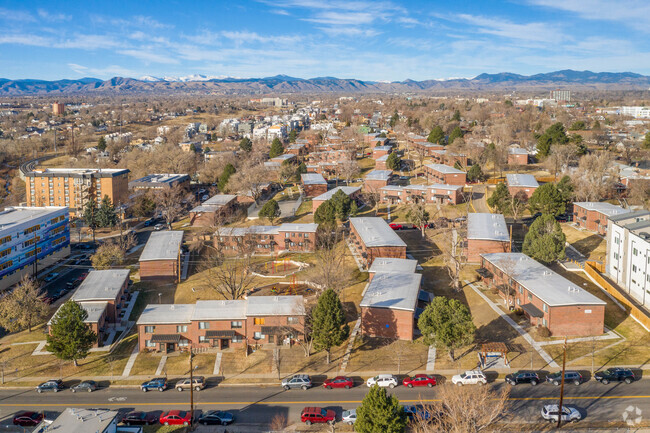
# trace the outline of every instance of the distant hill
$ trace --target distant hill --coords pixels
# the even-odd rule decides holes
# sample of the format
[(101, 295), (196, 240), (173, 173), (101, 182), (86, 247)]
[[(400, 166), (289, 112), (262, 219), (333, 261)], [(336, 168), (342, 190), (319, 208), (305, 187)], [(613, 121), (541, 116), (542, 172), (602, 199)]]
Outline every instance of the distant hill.
[(619, 73), (564, 70), (527, 76), (512, 73), (482, 74), (470, 79), (429, 80), (417, 81), (409, 79), (397, 82), (380, 82), (330, 77), (321, 77), (305, 79), (283, 75), (261, 78), (249, 78), (219, 77), (200, 75), (191, 75), (184, 77), (162, 77), (144, 76), (139, 79), (115, 77), (105, 81), (94, 78), (50, 81), (25, 79), (13, 80), (0, 78), (0, 96), (74, 94), (178, 94), (182, 93), (195, 94), (221, 94), (225, 95), (283, 93), (377, 93), (400, 92), (431, 92), (447, 90), (481, 91), (498, 90), (546, 90), (562, 87), (574, 90), (645, 90), (650, 88), (650, 77), (630, 72)]

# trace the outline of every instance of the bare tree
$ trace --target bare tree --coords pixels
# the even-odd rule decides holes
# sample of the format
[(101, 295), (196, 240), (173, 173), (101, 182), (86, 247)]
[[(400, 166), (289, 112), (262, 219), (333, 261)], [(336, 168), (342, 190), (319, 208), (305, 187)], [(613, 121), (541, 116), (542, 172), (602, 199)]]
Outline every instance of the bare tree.
[(572, 178), (575, 194), (579, 201), (596, 201), (608, 196), (617, 177), (614, 171), (612, 158), (609, 153), (601, 153), (599, 154), (591, 154), (583, 156), (579, 162), (578, 168), (575, 172)]
[(125, 257), (125, 250), (121, 247), (119, 243), (110, 240), (101, 244), (91, 258), (91, 262), (94, 268), (100, 270), (104, 270), (112, 268), (112, 267), (121, 265), (124, 261)]
[(346, 181), (346, 185), (349, 185), (352, 179), (358, 177), (360, 173), (359, 163), (355, 160), (349, 160), (345, 159), (347, 160), (341, 161), (338, 165), (339, 171), (342, 178)]
[(462, 269), (467, 262), (467, 258), (464, 249), (464, 243), (463, 239), (466, 239), (466, 229), (461, 229), (453, 228), (449, 230), (442, 231), (441, 241), (438, 245), (443, 255), (443, 259), (451, 281), (451, 287), (457, 291), (461, 289), (460, 273)]
[(332, 231), (328, 230), (322, 230), (318, 232), (316, 248), (314, 253), (315, 263), (310, 272), (310, 277), (313, 282), (327, 289), (332, 289), (338, 292), (350, 283), (352, 276), (351, 266), (346, 260), (347, 247), (344, 241), (344, 234), (340, 227)]
[(561, 145), (552, 146), (550, 155), (543, 162), (544, 167), (555, 176), (567, 172), (571, 164), (574, 163), (577, 157), (577, 150), (575, 146), (571, 144)]
[(235, 248), (236, 252), (236, 256), (231, 258), (225, 256), (220, 248), (206, 245), (206, 253), (204, 254), (200, 269), (206, 273), (205, 283), (207, 287), (213, 290), (224, 298), (236, 300), (241, 298), (253, 287), (255, 280), (255, 276), (252, 271), (251, 266), (251, 257), (254, 246), (254, 242), (248, 235), (235, 239), (236, 244)]
[(172, 223), (184, 212), (186, 204), (194, 199), (193, 195), (180, 185), (177, 185), (171, 188), (167, 188), (163, 189), (156, 194), (155, 198), (157, 209), (162, 215), (170, 230), (172, 227)]
[(274, 415), (270, 422), (269, 427), (271, 431), (275, 431), (277, 432), (282, 431), (286, 428), (288, 423), (286, 415), (282, 413), (277, 413), (279, 414)]
[(230, 177), (229, 184), (229, 189), (233, 191), (237, 191), (241, 193), (248, 193), (257, 202), (261, 197), (265, 187), (271, 179), (271, 175), (266, 167), (262, 164), (258, 165), (251, 165), (243, 167)]
[(408, 211), (406, 215), (407, 221), (415, 225), (420, 229), (422, 238), (426, 237), (425, 236), (425, 232), (428, 227), (430, 221), (434, 220), (438, 212), (435, 212), (433, 216), (429, 212), (423, 202), (413, 203), (414, 204), (409, 205)]
[(509, 213), (513, 216), (515, 223), (517, 220), (526, 209), (527, 207), (528, 198), (525, 192), (520, 191), (516, 194), (510, 199), (508, 205), (508, 209)]

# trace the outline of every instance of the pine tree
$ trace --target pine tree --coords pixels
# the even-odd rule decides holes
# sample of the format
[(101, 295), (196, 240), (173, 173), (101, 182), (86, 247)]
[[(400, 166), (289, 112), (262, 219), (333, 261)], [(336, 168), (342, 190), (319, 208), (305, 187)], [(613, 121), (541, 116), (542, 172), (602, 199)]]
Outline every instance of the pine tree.
[(259, 211), (258, 215), (263, 218), (267, 218), (272, 225), (276, 219), (280, 217), (281, 213), (279, 205), (276, 200), (271, 199), (265, 203)]
[(461, 121), (461, 115), (459, 110), (455, 110), (455, 111), (451, 119), (453, 121)]
[(650, 132), (647, 132), (645, 135), (643, 143), (643, 148), (648, 149), (650, 149)]
[(564, 203), (565, 209), (571, 201), (573, 197), (574, 190), (573, 185), (571, 179), (567, 174), (557, 183), (557, 188), (561, 196)]
[(449, 137), (448, 143), (451, 144), (453, 143), (455, 139), (464, 137), (463, 136), (463, 133), (461, 129), (458, 126), (454, 128), (450, 134)]
[(473, 182), (478, 182), (484, 179), (484, 173), (483, 173), (481, 168), (479, 164), (475, 164), (470, 167), (470, 168), (467, 173), (467, 177), (468, 181)]
[(98, 151), (103, 152), (106, 150), (107, 146), (107, 144), (105, 139), (103, 136), (99, 138), (97, 146)]
[(566, 237), (563, 232), (560, 225), (552, 215), (542, 215), (535, 220), (531, 225), (528, 232), (525, 236), (522, 249), (523, 253), (544, 264), (548, 264), (565, 258), (565, 251)]
[(423, 336), (423, 342), (427, 345), (434, 345), (439, 348), (443, 348), (447, 350), (452, 361), (454, 361), (454, 350), (473, 343), (475, 337), (476, 329), (469, 309), (463, 304), (457, 300), (441, 296), (437, 296), (424, 310), (418, 320), (418, 326)]
[(390, 169), (396, 171), (400, 169), (401, 167), (401, 159), (397, 153), (393, 152), (391, 153), (390, 153), (386, 161), (386, 166)]
[(249, 138), (245, 137), (243, 138), (242, 138), (239, 144), (240, 149), (241, 149), (246, 152), (251, 152), (252, 150), (252, 142)]
[(427, 139), (430, 143), (440, 144), (444, 144), (444, 140), (445, 136), (444, 132), (440, 126), (435, 126), (431, 131)]
[(91, 228), (93, 235), (93, 242), (95, 237), (95, 231), (98, 225), (98, 211), (97, 204), (95, 200), (94, 196), (91, 196), (87, 202), (83, 209), (83, 219), (87, 226)]
[(499, 183), (496, 188), (494, 192), (487, 201), (489, 206), (496, 209), (500, 213), (506, 213), (512, 199), (512, 197), (507, 187), (504, 183)]
[(289, 142), (294, 143), (295, 143), (296, 140), (298, 135), (296, 130), (294, 128), (289, 134)]
[(276, 157), (283, 154), (284, 150), (283, 146), (281, 142), (278, 138), (274, 138), (271, 145), (269, 153), (269, 157), (272, 158)]
[(327, 363), (330, 364), (330, 353), (332, 347), (340, 345), (345, 342), (349, 334), (349, 327), (346, 322), (345, 313), (337, 293), (333, 289), (328, 289), (320, 295), (316, 306), (312, 312), (312, 336), (316, 350), (325, 350), (327, 354)]
[(558, 216), (566, 212), (566, 206), (562, 196), (555, 184), (549, 182), (538, 187), (533, 193), (528, 202), (529, 208), (532, 214), (538, 212), (555, 216)]
[(223, 172), (219, 178), (217, 185), (218, 190), (222, 193), (225, 191), (228, 182), (231, 175), (235, 173), (236, 171), (235, 167), (230, 163), (228, 163), (224, 168)]
[(401, 433), (406, 429), (407, 419), (403, 408), (396, 396), (389, 396), (385, 388), (373, 385), (364, 397), (361, 404), (356, 410), (357, 417), (354, 427), (355, 431), (361, 433)]
[(117, 225), (118, 219), (115, 207), (112, 203), (111, 199), (106, 194), (101, 202), (99, 209), (97, 211), (97, 226), (102, 228), (107, 227), (113, 227)]
[(336, 210), (333, 204), (330, 200), (327, 200), (321, 204), (314, 213), (314, 222), (324, 227), (327, 227), (333, 230), (336, 226)]
[(78, 366), (78, 360), (87, 357), (89, 350), (97, 340), (97, 335), (92, 330), (84, 321), (89, 315), (80, 305), (70, 300), (63, 304), (52, 319), (50, 327), (50, 334), (47, 335), (47, 343), (46, 350), (53, 353), (58, 358), (64, 360), (72, 360), (75, 366)]

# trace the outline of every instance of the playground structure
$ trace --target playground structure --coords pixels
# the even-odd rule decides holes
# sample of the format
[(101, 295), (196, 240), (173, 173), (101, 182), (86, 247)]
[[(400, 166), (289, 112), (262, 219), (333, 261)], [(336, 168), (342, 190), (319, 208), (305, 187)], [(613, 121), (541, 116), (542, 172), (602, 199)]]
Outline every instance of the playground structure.
[(250, 293), (256, 296), (270, 296), (293, 295), (297, 295), (310, 296), (316, 294), (318, 289), (317, 287), (304, 281), (297, 281), (295, 275), (290, 275), (290, 281), (284, 282), (277, 282), (253, 289)]
[(309, 266), (308, 263), (293, 261), (288, 257), (272, 260), (264, 263), (257, 266), (253, 272), (253, 275), (264, 278), (286, 278), (291, 276)]
[(501, 342), (489, 342), (481, 345), (481, 349), (478, 353), (480, 369), (504, 367), (509, 367), (509, 362), (507, 357), (508, 349), (505, 343)]

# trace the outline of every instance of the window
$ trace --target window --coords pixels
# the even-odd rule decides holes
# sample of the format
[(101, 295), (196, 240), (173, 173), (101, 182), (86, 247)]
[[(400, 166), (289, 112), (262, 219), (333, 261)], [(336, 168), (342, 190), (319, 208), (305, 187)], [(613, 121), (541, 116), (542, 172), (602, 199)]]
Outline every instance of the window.
[(10, 267), (13, 265), (13, 261), (11, 260), (8, 261), (4, 263), (0, 264), (0, 271), (1, 271)]
[(146, 340), (145, 343), (145, 347), (156, 347), (156, 343), (155, 343), (150, 340)]
[(12, 237), (10, 236), (6, 236), (1, 238), (0, 239), (0, 245), (5, 243), (11, 241)]
[(285, 238), (289, 238), (290, 237), (290, 233), (286, 232), (285, 233)]
[(204, 343), (208, 341), (205, 336), (199, 336), (199, 343)]
[(637, 267), (636, 265), (632, 265), (632, 271), (635, 272), (637, 271)]
[(308, 239), (309, 237), (309, 233), (305, 233), (304, 236), (305, 239)]
[(254, 335), (254, 339), (256, 340), (260, 340), (264, 338), (265, 336), (260, 332), (255, 332)]
[(532, 301), (533, 297), (531, 293), (529, 292), (528, 291), (528, 295), (527, 297), (528, 301)]
[(25, 231), (22, 233), (26, 235), (31, 233), (40, 229), (40, 225), (36, 225), (34, 226), (33, 226), (24, 230)]
[(523, 287), (519, 286), (519, 293), (522, 294), (523, 294)]
[(176, 332), (179, 333), (187, 332), (188, 328), (188, 326), (186, 325), (177, 325), (176, 328)]
[(155, 329), (155, 326), (151, 325), (147, 325), (149, 326), (145, 326), (144, 332), (147, 333), (154, 333)]
[(635, 248), (633, 248), (633, 255), (636, 256), (638, 255), (638, 250)]
[(2, 251), (0, 251), (0, 257), (4, 257), (10, 254), (12, 250), (12, 248), (9, 248)]
[(234, 329), (242, 328), (242, 322), (240, 321), (231, 321), (231, 328)]
[(547, 322), (545, 318), (543, 318), (542, 321), (542, 325), (546, 327), (547, 326)]
[(189, 345), (189, 340), (185, 339), (180, 339), (178, 345), (180, 347), (188, 347)]
[(299, 318), (297, 317), (288, 317), (287, 319), (287, 323), (290, 324), (298, 324), (299, 322)]
[(232, 343), (238, 343), (243, 341), (242, 337), (238, 335), (236, 335), (232, 337), (231, 340)]
[(265, 323), (265, 318), (254, 318), (254, 324), (257, 325), (264, 325)]
[(209, 324), (210, 326), (209, 322), (199, 322), (199, 329), (208, 329), (210, 328)]

